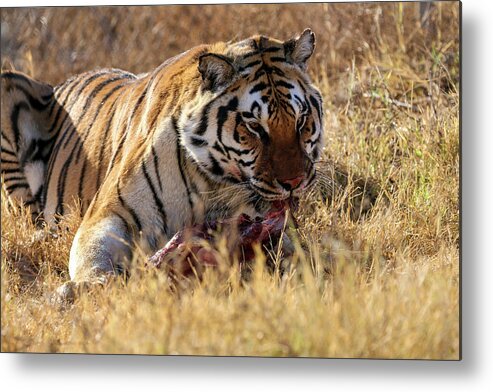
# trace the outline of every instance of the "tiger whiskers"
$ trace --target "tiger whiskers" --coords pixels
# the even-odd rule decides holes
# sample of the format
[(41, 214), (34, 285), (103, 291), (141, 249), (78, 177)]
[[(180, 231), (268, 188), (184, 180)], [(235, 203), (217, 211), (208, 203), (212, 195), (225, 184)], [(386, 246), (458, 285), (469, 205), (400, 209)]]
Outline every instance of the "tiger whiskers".
[(234, 184), (209, 191), (200, 193), (207, 197), (207, 202), (208, 206), (207, 211), (207, 219), (214, 219), (220, 217), (224, 217), (228, 216), (230, 212), (240, 207), (240, 206), (253, 201), (255, 196), (253, 194), (248, 182), (243, 182)]

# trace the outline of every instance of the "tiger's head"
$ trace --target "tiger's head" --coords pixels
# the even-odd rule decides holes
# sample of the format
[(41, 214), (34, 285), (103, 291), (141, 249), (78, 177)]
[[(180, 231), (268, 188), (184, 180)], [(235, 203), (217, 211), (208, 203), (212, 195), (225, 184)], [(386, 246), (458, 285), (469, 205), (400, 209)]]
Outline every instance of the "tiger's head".
[(292, 197), (297, 197), (314, 182), (316, 173), (314, 162), (318, 159), (322, 143), (323, 125), (322, 99), (318, 90), (312, 85), (306, 70), (307, 62), (315, 49), (315, 37), (313, 32), (307, 29), (298, 37), (284, 42), (262, 36), (256, 36), (234, 44), (226, 44), (213, 46), (198, 58), (198, 77), (201, 83), (199, 97), (190, 105), (184, 130), (183, 143), (193, 159), (210, 178), (221, 183), (245, 183), (266, 201), (283, 200)]

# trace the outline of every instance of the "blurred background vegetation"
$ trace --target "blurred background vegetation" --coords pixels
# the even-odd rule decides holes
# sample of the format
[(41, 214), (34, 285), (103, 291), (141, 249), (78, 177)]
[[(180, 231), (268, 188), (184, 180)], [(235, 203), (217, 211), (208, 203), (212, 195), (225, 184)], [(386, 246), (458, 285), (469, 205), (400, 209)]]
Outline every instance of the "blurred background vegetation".
[(33, 76), (53, 84), (58, 84), (71, 75), (97, 67), (115, 67), (138, 73), (149, 71), (170, 57), (198, 44), (241, 39), (258, 33), (286, 40), (309, 26), (317, 35), (317, 49), (312, 62), (314, 73), (326, 72), (329, 78), (338, 77), (340, 73), (348, 70), (354, 62), (356, 66), (400, 59), (419, 75), (430, 71), (421, 59), (422, 52), (435, 53), (449, 66), (453, 82), (458, 81), (458, 2), (438, 2), (428, 7), (415, 2), (399, 3), (352, 3), (216, 5), (193, 6), (185, 5), (111, 7), (81, 7), (2, 9), (1, 35), (2, 63), (3, 68), (12, 66)]

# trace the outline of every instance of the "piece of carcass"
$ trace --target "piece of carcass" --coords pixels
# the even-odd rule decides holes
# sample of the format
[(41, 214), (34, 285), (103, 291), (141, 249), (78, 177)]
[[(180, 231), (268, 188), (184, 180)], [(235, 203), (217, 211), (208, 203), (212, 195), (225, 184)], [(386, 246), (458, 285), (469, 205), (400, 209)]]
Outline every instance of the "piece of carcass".
[(148, 264), (157, 268), (166, 267), (175, 275), (189, 276), (206, 267), (214, 267), (218, 265), (217, 251), (212, 246), (221, 235), (226, 239), (226, 244), (231, 255), (236, 255), (241, 263), (247, 263), (255, 257), (255, 247), (258, 243), (262, 249), (264, 245), (277, 243), (283, 234), (287, 221), (290, 216), (290, 209), (287, 204), (277, 204), (263, 217), (252, 218), (246, 214), (242, 214), (236, 218), (221, 220), (209, 221), (183, 229), (176, 233), (166, 245), (154, 255), (148, 259)]

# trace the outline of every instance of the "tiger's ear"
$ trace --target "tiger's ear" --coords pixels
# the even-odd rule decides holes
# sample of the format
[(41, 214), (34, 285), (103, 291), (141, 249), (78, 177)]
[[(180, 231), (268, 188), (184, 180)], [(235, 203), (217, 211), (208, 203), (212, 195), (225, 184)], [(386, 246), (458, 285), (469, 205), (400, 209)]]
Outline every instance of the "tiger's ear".
[(306, 63), (313, 53), (315, 46), (315, 35), (311, 29), (305, 29), (299, 37), (295, 38), (289, 40), (284, 43), (285, 54), (286, 58), (299, 66), (303, 69), (306, 69)]
[(200, 56), (198, 69), (201, 74), (204, 88), (210, 90), (216, 90), (219, 88), (227, 86), (233, 79), (236, 73), (234, 66), (228, 58), (218, 54), (208, 53)]

